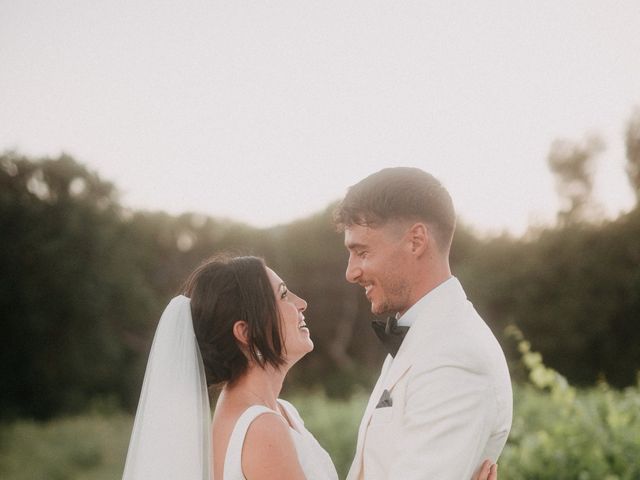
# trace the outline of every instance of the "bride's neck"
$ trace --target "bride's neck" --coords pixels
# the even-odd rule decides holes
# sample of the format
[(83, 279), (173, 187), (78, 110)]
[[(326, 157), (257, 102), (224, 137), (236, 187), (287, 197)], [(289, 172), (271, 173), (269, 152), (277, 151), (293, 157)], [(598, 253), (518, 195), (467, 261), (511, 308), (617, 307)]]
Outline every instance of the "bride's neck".
[(277, 401), (281, 391), (286, 371), (282, 370), (280, 371), (268, 366), (264, 369), (252, 365), (245, 374), (235, 382), (233, 386), (228, 387), (228, 390), (241, 395), (249, 400), (261, 403), (272, 409), (277, 410), (278, 406)]

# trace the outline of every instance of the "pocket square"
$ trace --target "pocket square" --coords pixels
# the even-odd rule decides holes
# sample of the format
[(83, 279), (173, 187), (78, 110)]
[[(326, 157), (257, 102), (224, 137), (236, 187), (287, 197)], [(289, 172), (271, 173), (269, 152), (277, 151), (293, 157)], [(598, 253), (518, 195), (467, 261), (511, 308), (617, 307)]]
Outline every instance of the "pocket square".
[(393, 403), (391, 396), (389, 391), (385, 389), (382, 394), (375, 408), (377, 409), (380, 408), (391, 407)]

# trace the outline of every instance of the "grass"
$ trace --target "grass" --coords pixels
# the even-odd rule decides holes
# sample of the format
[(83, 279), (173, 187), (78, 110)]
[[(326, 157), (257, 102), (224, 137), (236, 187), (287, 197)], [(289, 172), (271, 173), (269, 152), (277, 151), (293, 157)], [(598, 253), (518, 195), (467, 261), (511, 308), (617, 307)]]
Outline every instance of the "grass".
[(0, 432), (0, 478), (15, 480), (64, 480), (68, 479), (89, 480), (111, 480), (121, 478), (133, 417), (123, 414), (106, 414), (90, 413), (82, 416), (56, 419), (46, 423), (41, 423), (25, 420), (2, 426)]
[[(538, 372), (532, 384), (514, 387), (515, 401), (515, 417), (509, 441), (500, 459), (500, 478), (504, 480), (545, 480), (549, 479), (610, 480), (636, 480), (640, 478), (640, 387), (631, 387), (623, 391), (615, 391), (604, 385), (582, 390), (576, 390), (541, 364), (532, 370)], [(115, 480), (121, 478), (133, 417), (114, 411), (100, 413), (96, 411), (74, 417), (57, 419), (44, 423), (22, 420), (0, 427), (0, 478), (8, 480)], [(342, 479), (346, 476), (355, 448), (357, 429), (368, 395), (360, 392), (348, 400), (332, 400), (321, 394), (299, 394), (288, 398), (298, 409), (307, 427), (330, 454)]]

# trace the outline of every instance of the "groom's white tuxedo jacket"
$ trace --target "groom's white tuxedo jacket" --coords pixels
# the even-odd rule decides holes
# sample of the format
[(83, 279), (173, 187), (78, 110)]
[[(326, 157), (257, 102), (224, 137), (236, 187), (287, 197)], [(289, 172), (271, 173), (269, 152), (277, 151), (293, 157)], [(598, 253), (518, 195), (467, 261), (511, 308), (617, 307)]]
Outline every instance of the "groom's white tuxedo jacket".
[[(468, 300), (458, 280), (452, 277), (424, 296), (403, 315), (399, 323), (412, 325), (395, 357), (387, 357), (366, 409), (359, 429), (356, 452), (347, 480), (412, 480), (417, 479), (440, 480), (470, 480), (484, 459), (496, 461), (504, 446), (511, 426), (512, 414), (512, 390), (505, 357), (495, 337)], [(381, 398), (391, 399), (380, 403)]]

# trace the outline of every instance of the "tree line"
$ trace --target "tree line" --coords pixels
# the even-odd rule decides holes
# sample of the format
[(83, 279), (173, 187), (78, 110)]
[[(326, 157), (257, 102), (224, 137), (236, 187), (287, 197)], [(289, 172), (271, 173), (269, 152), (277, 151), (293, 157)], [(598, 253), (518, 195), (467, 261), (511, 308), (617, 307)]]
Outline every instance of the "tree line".
[[(0, 418), (28, 416), (42, 419), (82, 410), (95, 398), (110, 398), (126, 409), (135, 409), (151, 339), (162, 310), (195, 265), (220, 250), (262, 256), (309, 304), (306, 315), (317, 348), (291, 374), (286, 388), (321, 388), (330, 396), (346, 396), (373, 380), (385, 354), (368, 326), (372, 316), (361, 289), (344, 281), (347, 253), (331, 222), (332, 205), (313, 216), (267, 230), (191, 213), (175, 216), (161, 212), (133, 211), (121, 205), (116, 187), (67, 155), (51, 158), (28, 158), (12, 151), (0, 155), (0, 315), (5, 348), (0, 349), (0, 380), (4, 388), (0, 401)], [(523, 376), (515, 343), (505, 332), (515, 324), (549, 365), (580, 386), (604, 380), (619, 388), (636, 383), (640, 363), (640, 207), (610, 221), (590, 216), (589, 163), (603, 145), (590, 139), (586, 142), (554, 144), (549, 152), (548, 164), (566, 201), (555, 225), (530, 231), (521, 237), (479, 235), (464, 225), (459, 225), (452, 249), (452, 270), (465, 286), (467, 294), (504, 346), (515, 379)], [(640, 201), (640, 113), (633, 114), (626, 131), (628, 178)]]

